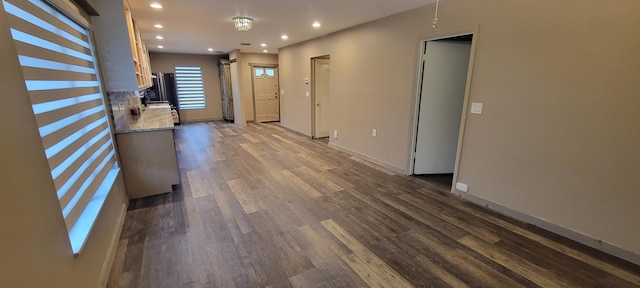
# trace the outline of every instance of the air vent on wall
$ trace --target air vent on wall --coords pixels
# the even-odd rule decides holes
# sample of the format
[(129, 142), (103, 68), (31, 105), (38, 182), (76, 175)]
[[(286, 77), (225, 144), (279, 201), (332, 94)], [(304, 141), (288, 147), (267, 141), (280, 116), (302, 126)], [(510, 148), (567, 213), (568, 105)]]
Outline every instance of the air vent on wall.
[(249, 46), (252, 44), (250, 43), (239, 43), (243, 46)]

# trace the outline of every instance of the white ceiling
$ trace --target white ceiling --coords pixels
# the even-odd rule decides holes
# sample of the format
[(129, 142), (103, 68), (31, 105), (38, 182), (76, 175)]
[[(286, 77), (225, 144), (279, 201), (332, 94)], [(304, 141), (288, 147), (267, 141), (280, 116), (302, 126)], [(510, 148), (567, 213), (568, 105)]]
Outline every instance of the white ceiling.
[[(135, 19), (142, 33), (142, 37), (150, 51), (199, 54), (222, 54), (206, 51), (209, 48), (226, 53), (236, 49), (251, 53), (262, 53), (262, 49), (268, 49), (268, 53), (277, 53), (277, 49), (347, 28), (435, 2), (435, 0), (128, 0)], [(231, 19), (236, 16), (246, 16), (254, 19), (252, 30), (246, 32), (236, 32)], [(148, 6), (153, 2), (161, 3), (164, 8), (159, 10)], [(323, 25), (317, 30), (311, 26), (315, 20)], [(279, 37), (283, 34), (288, 34), (289, 40), (283, 40)], [(163, 29), (153, 28), (156, 23), (163, 24)], [(251, 43), (251, 46), (240, 46), (242, 42)], [(158, 35), (162, 35), (164, 40), (154, 39)], [(267, 48), (259, 47), (261, 43), (267, 43)], [(156, 45), (162, 45), (165, 49), (158, 49)]]

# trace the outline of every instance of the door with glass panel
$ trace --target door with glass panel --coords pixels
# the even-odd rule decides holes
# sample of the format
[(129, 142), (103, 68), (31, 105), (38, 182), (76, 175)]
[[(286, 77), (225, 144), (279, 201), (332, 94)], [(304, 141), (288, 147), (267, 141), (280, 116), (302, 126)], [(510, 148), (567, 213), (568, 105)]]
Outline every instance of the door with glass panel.
[(254, 103), (255, 107), (255, 122), (271, 122), (280, 120), (280, 117), (279, 110), (280, 112), (278, 85), (278, 73), (276, 67), (267, 67), (253, 66), (253, 72)]

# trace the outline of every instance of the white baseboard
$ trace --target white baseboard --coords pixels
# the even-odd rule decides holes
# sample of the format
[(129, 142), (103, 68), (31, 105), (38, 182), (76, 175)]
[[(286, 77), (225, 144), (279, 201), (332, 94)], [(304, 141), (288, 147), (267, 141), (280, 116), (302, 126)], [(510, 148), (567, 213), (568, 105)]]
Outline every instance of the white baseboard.
[(121, 235), (125, 220), (129, 202), (127, 198), (127, 201), (122, 205), (122, 209), (120, 215), (120, 219), (118, 220), (117, 231), (113, 236), (109, 247), (107, 253), (107, 258), (106, 258), (101, 271), (100, 276), (101, 277), (100, 282), (101, 287), (104, 288), (107, 286), (110, 275), (111, 270)]
[(527, 223), (537, 226), (585, 245), (596, 249), (617, 257), (635, 264), (640, 265), (640, 255), (606, 242), (552, 223), (545, 220), (512, 209), (468, 193), (464, 193), (456, 192), (457, 195), (469, 201), (488, 208)]
[(332, 142), (329, 142), (329, 147), (331, 147), (335, 149), (357, 157), (375, 164), (402, 175), (407, 175), (406, 170), (395, 166), (380, 160), (367, 156), (352, 150), (336, 144)]

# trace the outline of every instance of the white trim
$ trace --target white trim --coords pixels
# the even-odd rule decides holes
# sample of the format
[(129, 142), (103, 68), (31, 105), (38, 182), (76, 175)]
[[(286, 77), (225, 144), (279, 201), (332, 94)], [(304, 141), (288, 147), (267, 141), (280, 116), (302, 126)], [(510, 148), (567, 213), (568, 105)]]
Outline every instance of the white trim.
[[(124, 227), (124, 222), (126, 218), (126, 214), (128, 207), (129, 201), (125, 201), (122, 207), (118, 221), (117, 226), (117, 230), (111, 239), (109, 247), (107, 251), (107, 257), (104, 262), (100, 274), (100, 287), (104, 288), (107, 286), (110, 275), (117, 251), (120, 241), (122, 231)], [(122, 171), (120, 172), (118, 177), (123, 177)]]
[(330, 141), (328, 146), (335, 149), (357, 157), (377, 165), (402, 175), (407, 175), (405, 170), (401, 168), (385, 162), (362, 154), (331, 142)]
[(640, 265), (640, 255), (628, 250), (619, 247), (612, 244), (555, 224), (540, 218), (520, 212), (471, 194), (459, 192), (453, 192), (458, 196), (473, 203), (483, 206), (513, 218), (539, 227), (550, 232), (563, 236), (572, 240), (622, 259), (638, 265)]

